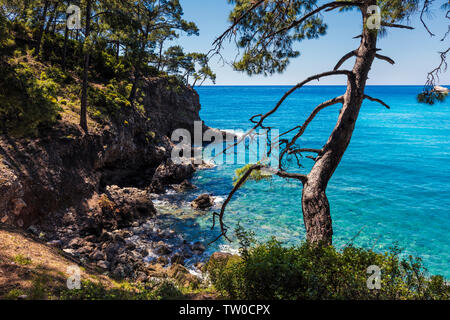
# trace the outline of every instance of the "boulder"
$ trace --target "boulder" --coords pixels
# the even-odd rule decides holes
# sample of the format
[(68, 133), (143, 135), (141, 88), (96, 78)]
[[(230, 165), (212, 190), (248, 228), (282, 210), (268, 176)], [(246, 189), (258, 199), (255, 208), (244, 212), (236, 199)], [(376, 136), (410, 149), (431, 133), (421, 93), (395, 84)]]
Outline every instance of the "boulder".
[(155, 215), (156, 211), (150, 198), (148, 191), (135, 188), (120, 188), (115, 185), (106, 187), (106, 192), (108, 199), (112, 201), (116, 208), (122, 211), (129, 211), (129, 215), (136, 219), (143, 217), (150, 217)]
[(191, 178), (195, 170), (193, 165), (189, 163), (187, 164), (175, 164), (170, 158), (157, 167), (153, 176), (151, 187), (157, 191), (158, 188), (156, 186), (172, 184), (177, 184), (181, 183), (185, 180)]
[(194, 287), (194, 288), (198, 287), (201, 282), (200, 279), (190, 273), (188, 269), (183, 266), (179, 264), (172, 264), (170, 268), (167, 270), (167, 274), (170, 278), (174, 279), (177, 283), (184, 287)]
[(177, 264), (184, 265), (184, 261), (185, 262), (183, 254), (177, 253), (175, 253), (171, 258), (171, 260), (170, 260), (172, 264)]
[(228, 261), (232, 256), (232, 253), (222, 252), (217, 251), (219, 252), (214, 252), (209, 258), (208, 263), (206, 267), (208, 269), (212, 267), (224, 265), (226, 265)]
[(166, 255), (171, 253), (172, 251), (167, 244), (162, 241), (159, 241), (159, 242), (155, 244), (155, 250), (154, 250), (156, 254), (161, 255)]
[(186, 191), (195, 189), (196, 187), (186, 179), (182, 182), (180, 184), (176, 185), (173, 186), (176, 191), (179, 192), (184, 192)]
[(212, 197), (210, 195), (206, 194), (202, 194), (191, 203), (191, 206), (195, 208), (195, 209), (199, 209), (204, 210), (209, 208), (213, 206), (214, 205), (214, 201)]
[(191, 247), (192, 251), (198, 251), (202, 253), (206, 250), (206, 247), (200, 242), (195, 242)]

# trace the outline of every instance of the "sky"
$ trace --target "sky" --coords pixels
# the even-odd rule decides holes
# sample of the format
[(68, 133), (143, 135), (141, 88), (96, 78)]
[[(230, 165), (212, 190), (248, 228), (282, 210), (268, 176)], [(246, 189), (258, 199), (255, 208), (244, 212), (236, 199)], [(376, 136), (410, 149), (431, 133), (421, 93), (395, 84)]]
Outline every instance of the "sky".
[[(314, 40), (305, 40), (296, 44), (296, 49), (301, 52), (300, 57), (293, 59), (284, 73), (265, 77), (261, 75), (249, 77), (246, 73), (234, 71), (229, 64), (234, 60), (237, 50), (234, 43), (226, 43), (222, 53), (228, 63), (220, 62), (218, 58), (212, 59), (211, 66), (217, 77), (216, 85), (291, 85), (299, 82), (312, 75), (331, 70), (343, 55), (359, 46), (360, 39), (351, 39), (361, 33), (361, 22), (360, 15), (356, 11), (342, 12), (334, 11), (322, 14), (328, 26), (327, 35)], [(416, 30), (396, 29), (391, 28), (386, 36), (379, 40), (378, 47), (382, 49), (381, 54), (391, 57), (397, 64), (392, 65), (384, 61), (376, 60), (369, 76), (368, 85), (424, 85), (427, 73), (441, 63), (438, 51), (442, 51), (450, 46), (450, 35), (444, 43), (440, 41), (448, 26), (448, 22), (443, 17), (442, 11), (436, 10), (433, 16), (428, 17), (427, 22), (430, 28), (437, 36), (431, 38), (420, 22), (419, 16), (413, 17), (409, 24)], [(185, 48), (186, 52), (208, 52), (212, 47), (213, 41), (229, 27), (228, 16), (232, 8), (227, 0), (180, 0), (184, 10), (184, 19), (196, 22), (200, 30), (200, 36), (182, 36), (175, 42)], [(340, 76), (323, 78), (318, 85), (345, 85), (346, 81)], [(440, 85), (450, 85), (450, 70), (440, 76)], [(353, 58), (344, 64), (342, 68), (352, 68)], [(213, 83), (205, 81), (205, 86)]]

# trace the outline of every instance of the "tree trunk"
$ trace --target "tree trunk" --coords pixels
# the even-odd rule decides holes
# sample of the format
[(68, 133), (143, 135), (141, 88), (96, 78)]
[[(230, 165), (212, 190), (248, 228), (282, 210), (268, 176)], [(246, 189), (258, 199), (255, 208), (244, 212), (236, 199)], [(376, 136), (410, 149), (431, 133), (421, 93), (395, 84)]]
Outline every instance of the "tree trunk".
[[(86, 43), (85, 49), (84, 60), (83, 80), (82, 91), (81, 103), (80, 118), (80, 125), (85, 132), (89, 131), (88, 130), (87, 123), (87, 101), (88, 79), (88, 73), (90, 56), (90, 52), (89, 43)], [(86, 29), (85, 42), (89, 40), (90, 31), (91, 9), (91, 0), (88, 0), (86, 6)]]
[(129, 99), (128, 99), (132, 106), (134, 106), (134, 102), (136, 97), (138, 87), (138, 83), (140, 79), (140, 74), (139, 69), (136, 68), (134, 73), (132, 86), (130, 94)]
[(35, 51), (35, 55), (38, 56), (39, 56), (40, 52), (41, 44), (44, 32), (46, 18), (49, 5), (49, 0), (46, 0), (44, 3), (43, 15), (42, 15), (40, 23), (39, 30), (36, 41)]
[[(354, 79), (349, 78), (342, 108), (336, 125), (322, 151), (318, 156), (315, 163), (305, 182), (302, 195), (302, 209), (307, 235), (307, 240), (312, 243), (320, 243), (326, 245), (331, 245), (333, 232), (329, 203), (326, 194), (326, 190), (328, 183), (341, 160), (350, 142), (364, 97), (364, 92), (367, 78), (376, 54), (377, 30), (369, 30), (364, 27), (360, 46), (357, 51), (357, 56), (353, 71)], [(367, 12), (367, 6), (362, 9), (364, 25), (365, 25), (368, 17)], [(376, 4), (375, 0), (366, 5)]]
[(68, 40), (69, 30), (66, 24), (64, 36), (63, 54), (62, 67), (63, 71), (66, 71), (67, 52)]

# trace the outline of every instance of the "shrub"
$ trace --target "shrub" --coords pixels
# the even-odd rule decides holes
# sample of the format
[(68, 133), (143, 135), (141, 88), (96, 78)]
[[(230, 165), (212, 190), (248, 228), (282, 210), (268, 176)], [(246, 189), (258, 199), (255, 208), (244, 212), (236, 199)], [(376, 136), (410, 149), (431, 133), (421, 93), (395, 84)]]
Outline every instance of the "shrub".
[(40, 79), (36, 77), (35, 72), (30, 65), (24, 62), (14, 64), (4, 63), (0, 71), (0, 127), (3, 133), (8, 133), (13, 135), (22, 136), (37, 134), (38, 129), (52, 124), (57, 120), (60, 109), (56, 98), (59, 87), (52, 79), (48, 78), (46, 74), (42, 73)]
[(19, 254), (14, 257), (14, 262), (19, 265), (26, 266), (24, 265), (29, 265), (33, 262), (32, 261), (29, 257), (26, 257), (20, 254)]
[(94, 88), (89, 89), (89, 98), (91, 103), (93, 107), (89, 110), (93, 118), (99, 121), (106, 121), (109, 119), (113, 119), (117, 118), (121, 110), (125, 108), (129, 108), (131, 105), (127, 98), (129, 91), (129, 87), (126, 82), (119, 82), (112, 80), (104, 89)]
[(124, 283), (117, 287), (113, 288), (108, 288), (101, 284), (90, 281), (83, 281), (81, 285), (81, 289), (73, 289), (75, 290), (64, 289), (60, 294), (59, 298), (62, 300), (149, 300), (172, 299), (178, 299), (182, 297), (182, 293), (173, 283), (166, 281), (159, 283), (136, 284)]
[[(427, 277), (425, 269), (422, 265), (420, 259), (409, 258), (404, 260), (400, 258), (398, 249), (382, 254), (368, 250), (349, 246), (340, 251), (331, 246), (323, 247), (304, 243), (295, 247), (284, 247), (278, 240), (273, 239), (266, 243), (255, 243), (251, 241), (241, 241), (241, 258), (236, 257), (229, 259), (225, 262), (208, 266), (211, 280), (216, 289), (228, 298), (237, 299), (365, 299), (448, 299), (450, 295), (449, 287), (441, 276)], [(368, 289), (367, 281), (370, 274), (367, 273), (368, 267), (374, 265), (381, 267), (381, 289)], [(251, 243), (255, 244), (251, 247), (247, 247)]]

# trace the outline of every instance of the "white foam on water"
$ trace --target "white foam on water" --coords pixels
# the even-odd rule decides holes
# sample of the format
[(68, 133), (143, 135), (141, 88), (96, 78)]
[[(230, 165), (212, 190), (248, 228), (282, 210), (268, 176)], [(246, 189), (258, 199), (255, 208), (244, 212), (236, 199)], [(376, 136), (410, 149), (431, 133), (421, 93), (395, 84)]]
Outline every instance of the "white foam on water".
[(229, 133), (230, 135), (234, 135), (239, 138), (243, 137), (245, 135), (246, 131), (238, 129), (239, 130), (226, 129), (224, 130), (220, 130), (226, 133)]
[(221, 252), (229, 253), (235, 255), (239, 255), (239, 250), (230, 246), (231, 245), (223, 244), (218, 246)]
[(215, 196), (214, 199), (214, 203), (215, 205), (219, 205), (223, 203), (225, 201), (225, 197), (219, 196)]

